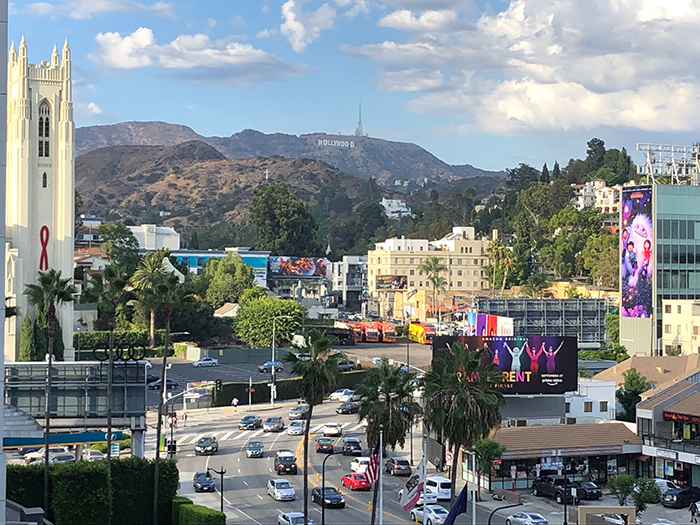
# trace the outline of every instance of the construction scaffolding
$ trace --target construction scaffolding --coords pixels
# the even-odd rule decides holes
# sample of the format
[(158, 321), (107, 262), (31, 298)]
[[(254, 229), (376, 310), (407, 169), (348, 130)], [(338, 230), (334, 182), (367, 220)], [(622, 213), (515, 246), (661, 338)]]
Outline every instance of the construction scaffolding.
[(699, 185), (700, 159), (700, 144), (695, 144), (691, 146), (686, 146), (659, 144), (637, 144), (637, 151), (645, 152), (645, 163), (638, 166), (638, 173), (647, 177), (649, 183), (655, 184), (657, 177), (663, 177), (668, 179), (668, 184)]

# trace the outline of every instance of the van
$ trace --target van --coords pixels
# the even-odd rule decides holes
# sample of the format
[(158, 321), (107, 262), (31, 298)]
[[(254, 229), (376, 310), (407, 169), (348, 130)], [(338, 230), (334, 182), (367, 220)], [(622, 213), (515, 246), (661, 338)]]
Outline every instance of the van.
[(671, 490), (679, 490), (682, 488), (673, 482), (663, 479), (655, 479), (655, 483), (659, 488), (662, 494), (662, 495), (666, 493)]
[(435, 476), (433, 477), (427, 477), (425, 482), (427, 489), (433, 492), (438, 496), (438, 500), (451, 500), (452, 490), (451, 480), (445, 477)]

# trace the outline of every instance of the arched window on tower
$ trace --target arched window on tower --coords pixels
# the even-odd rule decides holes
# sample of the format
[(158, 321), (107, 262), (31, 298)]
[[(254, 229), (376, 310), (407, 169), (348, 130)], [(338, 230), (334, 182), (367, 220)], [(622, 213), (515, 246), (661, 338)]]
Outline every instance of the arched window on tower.
[(43, 188), (47, 188), (47, 174), (45, 171), (42, 176), (42, 186)]
[(48, 157), (50, 150), (49, 144), (50, 122), (50, 104), (45, 100), (41, 102), (39, 109), (39, 123), (38, 157)]

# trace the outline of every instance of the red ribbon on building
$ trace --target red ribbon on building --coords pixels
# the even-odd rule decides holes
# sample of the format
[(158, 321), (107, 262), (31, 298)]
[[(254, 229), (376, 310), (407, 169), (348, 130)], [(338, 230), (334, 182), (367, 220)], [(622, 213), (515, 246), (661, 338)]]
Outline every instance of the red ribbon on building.
[(48, 245), (49, 237), (49, 228), (45, 225), (40, 228), (40, 239), (42, 250), (40, 258), (39, 269), (40, 271), (44, 271), (48, 270), (49, 266), (47, 249)]

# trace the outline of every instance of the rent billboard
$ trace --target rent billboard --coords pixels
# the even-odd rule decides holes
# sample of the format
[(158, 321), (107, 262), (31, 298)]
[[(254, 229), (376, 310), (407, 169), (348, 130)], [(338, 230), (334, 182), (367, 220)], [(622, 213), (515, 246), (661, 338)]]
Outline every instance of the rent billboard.
[(379, 291), (405, 290), (407, 287), (407, 275), (380, 275), (376, 277), (376, 290)]
[(462, 342), (471, 350), (484, 349), (484, 357), (494, 364), (495, 368), (503, 373), (503, 380), (500, 387), (504, 394), (560, 394), (578, 390), (578, 346), (576, 337), (552, 336), (516, 336), (512, 337), (502, 336), (440, 336), (433, 339), (433, 369), (439, 371), (442, 367), (436, 357), (449, 351), (449, 347), (456, 342)]
[(651, 317), (653, 305), (652, 280), (653, 276), (653, 252), (652, 195), (652, 186), (623, 187), (620, 226), (620, 239), (621, 261), (620, 269), (621, 289), (621, 304), (620, 313), (622, 317), (643, 318)]
[(288, 257), (290, 256), (270, 256), (268, 260), (268, 271), (270, 278), (302, 278), (325, 277), (329, 260), (324, 258)]

